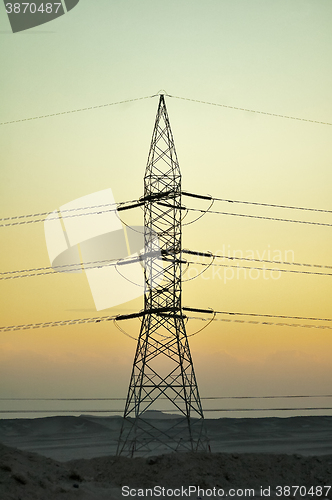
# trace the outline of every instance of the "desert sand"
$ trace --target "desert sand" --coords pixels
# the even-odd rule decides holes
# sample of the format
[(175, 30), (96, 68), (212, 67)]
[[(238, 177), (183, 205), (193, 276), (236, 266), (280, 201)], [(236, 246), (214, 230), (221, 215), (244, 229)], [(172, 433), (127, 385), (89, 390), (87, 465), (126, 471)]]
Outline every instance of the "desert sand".
[[(307, 456), (332, 454), (332, 416), (309, 416), (307, 417), (277, 418), (232, 418), (206, 419), (206, 425), (212, 452), (235, 453), (274, 453), (297, 454)], [(102, 456), (115, 455), (122, 417), (103, 417), (84, 415), (80, 416), (57, 416), (45, 418), (0, 420), (0, 442), (8, 446), (15, 447), (25, 451), (35, 452), (47, 457), (60, 461), (65, 461), (82, 458), (87, 459)], [(158, 426), (162, 417), (167, 427), (169, 420), (160, 412), (151, 412), (151, 421), (158, 417)], [(158, 453), (167, 452), (167, 447)]]
[[(150, 492), (144, 489), (158, 486), (166, 488), (160, 497), (170, 498), (166, 489), (186, 488), (191, 485), (203, 489), (200, 493), (192, 491), (190, 498), (195, 499), (210, 495), (218, 497), (217, 492), (230, 496), (230, 488), (235, 490), (233, 498), (243, 498), (245, 489), (253, 490), (256, 498), (262, 498), (261, 489), (270, 487), (268, 498), (284, 498), (288, 495), (276, 496), (276, 486), (304, 486), (295, 498), (332, 498), (332, 468), (332, 417), (310, 417), (206, 420), (211, 440), (212, 453), (170, 453), (144, 457), (130, 458), (114, 456), (116, 443), (121, 421), (120, 417), (67, 416), (36, 419), (0, 420), (0, 457), (0, 500), (107, 499), (123, 499), (121, 487), (127, 486), (135, 489), (136, 497), (132, 495), (127, 498), (151, 498)], [(253, 491), (247, 495), (253, 497)]]

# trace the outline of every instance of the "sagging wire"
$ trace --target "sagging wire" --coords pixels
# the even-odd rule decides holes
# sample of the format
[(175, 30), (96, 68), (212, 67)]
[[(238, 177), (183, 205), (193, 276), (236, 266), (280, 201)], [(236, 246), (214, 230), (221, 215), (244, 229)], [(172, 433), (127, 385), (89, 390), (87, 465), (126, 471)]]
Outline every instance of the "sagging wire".
[[(213, 198), (212, 200), (209, 207), (207, 208), (205, 212), (200, 215), (200, 216), (193, 220), (185, 224), (181, 224), (184, 226), (190, 225), (191, 224), (201, 219), (205, 214), (209, 212), (213, 205), (215, 200)], [(191, 208), (186, 208), (187, 211), (186, 216), (189, 213), (190, 209)]]
[[(238, 217), (249, 218), (253, 219), (266, 220), (286, 222), (311, 225), (330, 227), (332, 227), (332, 224), (328, 223), (314, 222), (308, 221), (304, 221), (289, 219), (280, 218), (263, 216), (252, 215), (246, 214), (234, 213), (218, 211), (214, 211), (210, 210), (209, 213), (211, 214), (228, 215)], [(188, 209), (188, 210), (197, 212), (201, 212), (205, 213), (205, 211), (201, 209), (191, 208)]]
[[(305, 328), (322, 329), (320, 330), (328, 329), (332, 329), (332, 327), (327, 325), (321, 325), (301, 324), (279, 323), (263, 321), (253, 321), (233, 319), (223, 318), (215, 318), (214, 320), (219, 322), (230, 323), (244, 324), (255, 325), (273, 326), (284, 327), (300, 327)], [(202, 321), (210, 323), (210, 319), (201, 317), (188, 317), (189, 319), (193, 319)], [(214, 313), (217, 314), (217, 312)]]
[[(86, 262), (74, 264), (67, 264), (56, 266), (50, 266), (42, 268), (27, 269), (25, 270), (8, 271), (0, 273), (0, 280), (6, 280), (11, 279), (31, 277), (52, 274), (60, 274), (73, 272), (82, 272), (82, 265), (85, 270), (112, 266), (116, 265), (117, 260), (113, 260), (107, 259), (108, 260)], [(25, 274), (13, 276), (3, 276), (10, 274), (16, 274), (18, 273), (28, 273), (30, 274)], [(35, 271), (46, 271), (39, 273)]]
[(186, 218), (189, 212), (189, 211), (186, 207), (185, 212), (185, 213), (181, 219), (181, 224), (182, 226), (187, 225), (189, 224), (187, 223), (188, 224), (183, 224), (183, 222)]
[(182, 277), (186, 274), (190, 266), (190, 264), (187, 260), (185, 263), (186, 264), (186, 268), (185, 269), (182, 273)]
[(16, 331), (34, 329), (54, 327), (65, 326), (70, 326), (88, 323), (100, 323), (106, 321), (111, 321), (116, 316), (103, 316), (105, 317), (83, 318), (75, 319), (58, 321), (54, 322), (36, 323), (19, 325), (15, 325), (0, 327), (0, 333), (11, 331)]
[[(254, 396), (204, 396), (199, 399), (204, 400), (225, 400), (234, 399), (238, 400), (259, 399), (287, 399), (320, 398), (332, 398), (332, 394), (317, 394), (313, 395), (312, 394), (308, 395), (276, 395)], [(126, 398), (115, 397), (95, 398), (46, 398), (33, 397), (29, 398), (0, 398), (0, 401), (126, 401)], [(167, 397), (161, 397), (157, 399), (169, 400)], [(177, 400), (181, 401), (182, 397)]]
[[(98, 215), (112, 211), (121, 211), (133, 208), (142, 205), (136, 200), (126, 202), (105, 204), (101, 205), (97, 205), (89, 207), (80, 207), (71, 209), (61, 210), (61, 219), (94, 215)], [(0, 224), (0, 227), (4, 227), (20, 225), (36, 223), (45, 222), (45, 218), (41, 219), (34, 219), (26, 221), (15, 222)], [(43, 214), (31, 214), (11, 217), (0, 219), (0, 221), (11, 220), (38, 216), (43, 215), (52, 215), (55, 211), (50, 212), (46, 212)], [(78, 213), (70, 215), (62, 215), (62, 213), (75, 211), (82, 210), (103, 208), (113, 206), (117, 206), (113, 209), (107, 209), (99, 210), (87, 213)], [(56, 217), (48, 218), (47, 221), (59, 220), (59, 216)], [(135, 203), (135, 205), (123, 206), (128, 203)]]
[[(275, 315), (269, 314), (247, 313), (241, 312), (219, 311), (215, 312), (218, 314), (237, 316), (244, 316), (263, 317), (283, 319), (292, 319), (312, 321), (327, 321), (332, 322), (331, 318), (306, 317), (298, 316)], [(194, 308), (185, 306), (184, 305), (183, 310), (192, 312), (205, 313), (211, 314), (211, 309)]]
[[(134, 282), (125, 276), (119, 271), (118, 266), (120, 261), (119, 261), (115, 264), (115, 268), (118, 274), (124, 279), (132, 284), (141, 288), (144, 288), (144, 285), (138, 284)], [(138, 262), (142, 263), (141, 262), (141, 260), (138, 256), (137, 261)], [(132, 262), (135, 262), (135, 260), (132, 260)], [(130, 263), (129, 261), (128, 263)]]
[(80, 108), (68, 111), (61, 112), (45, 115), (41, 115), (33, 117), (20, 119), (6, 122), (1, 122), (0, 125), (5, 125), (22, 122), (58, 116), (86, 111), (101, 108), (103, 108), (120, 104), (131, 102), (148, 99), (155, 97), (157, 95), (148, 96), (131, 99), (124, 100), (115, 102), (92, 106), (90, 107)]
[[(213, 313), (213, 317), (207, 322), (207, 324), (197, 331), (191, 334), (187, 335), (187, 337), (191, 337), (196, 335), (203, 331), (204, 330), (213, 322), (215, 318), (217, 313), (215, 311), (211, 310), (211, 313)], [(187, 320), (192, 319), (196, 319), (198, 318), (191, 317), (187, 317)]]
[[(140, 317), (144, 316), (144, 312), (123, 315), (86, 318), (82, 318), (52, 322), (5, 326), (0, 327), (0, 333), (14, 331), (64, 326), (69, 326), (88, 323), (100, 323), (106, 321), (110, 321), (114, 319), (128, 319)], [(279, 315), (274, 315), (250, 313), (233, 312), (227, 311), (215, 311), (216, 314), (220, 314), (234, 316), (244, 316), (270, 318), (285, 319), (291, 319), (311, 321), (331, 322), (332, 319), (328, 318), (306, 317)], [(274, 323), (266, 321), (263, 322), (255, 321), (235, 320), (223, 318), (220, 319), (216, 318), (215, 321), (233, 322), (237, 323), (260, 324), (272, 326), (284, 326), (304, 328), (328, 329), (332, 329), (332, 326), (324, 325)], [(207, 309), (202, 309), (186, 307), (182, 307), (184, 311), (213, 314), (214, 311)], [(196, 319), (204, 321), (210, 321), (210, 319), (199, 317), (189, 319)], [(159, 310), (155, 312), (163, 312)]]
[[(114, 266), (119, 262), (118, 259), (114, 260), (92, 261), (74, 264), (67, 264), (51, 267), (52, 266), (37, 268), (0, 272), (0, 281), (5, 280), (38, 276), (52, 274), (57, 274), (69, 272), (84, 271), (90, 269)], [(258, 259), (212, 254), (211, 252), (200, 252), (184, 249), (180, 253), (192, 255), (197, 255), (203, 257), (210, 257), (214, 255), (215, 258), (239, 261), (257, 262), (296, 266), (311, 267), (325, 269), (332, 269), (332, 266), (327, 265), (280, 261), (273, 261), (265, 259)], [(288, 270), (277, 268), (254, 267), (234, 265), (230, 265), (213, 263), (217, 267), (240, 269), (252, 269), (261, 271), (282, 272), (288, 272), (297, 274), (301, 274), (321, 276), (331, 276), (331, 273), (312, 272), (306, 271)], [(183, 276), (187, 271), (191, 263), (204, 266), (213, 265), (196, 261), (182, 261), (182, 263), (187, 264), (187, 269), (183, 272)], [(126, 261), (121, 261), (120, 265), (133, 262), (141, 259), (137, 258)], [(28, 273), (26, 274), (17, 274), (19, 273)]]
[[(332, 276), (332, 273), (323, 273), (307, 271), (300, 271), (291, 269), (269, 268), (263, 267), (241, 266), (237, 265), (221, 264), (213, 263), (214, 266), (226, 268), (243, 269), (263, 271), (278, 272), (290, 273), (297, 274), (313, 275), (320, 276)], [(209, 266), (212, 264), (209, 264), (201, 262), (191, 262), (194, 264), (211, 267)]]
[(142, 231), (138, 231), (140, 230), (135, 229), (131, 226), (123, 221), (118, 214), (118, 218), (121, 223), (122, 224), (131, 230), (135, 232), (144, 236), (144, 230)]
[[(332, 269), (332, 266), (319, 264), (312, 264), (295, 262), (287, 261), (269, 260), (265, 259), (259, 259), (244, 257), (239, 257), (227, 255), (221, 255), (215, 254), (216, 258), (241, 261), (257, 262), (277, 264), (308, 267), (325, 268)], [(185, 249), (181, 253), (186, 253), (192, 255), (196, 255), (204, 257), (206, 252), (200, 251), (196, 251)], [(209, 256), (211, 255), (206, 255)]]
[(120, 332), (126, 336), (132, 339), (133, 340), (137, 341), (139, 339), (132, 336), (126, 332), (118, 325), (117, 318), (114, 318), (113, 321), (113, 323)]
[[(70, 413), (88, 414), (101, 413), (99, 414), (118, 413), (123, 414), (123, 409), (112, 410), (108, 409), (101, 410), (99, 409), (68, 409), (66, 410), (61, 409), (57, 410), (0, 410), (0, 414), (21, 414), (25, 413), (32, 414), (41, 414)], [(256, 412), (295, 411), (332, 410), (332, 407), (292, 407), (290, 408), (285, 407), (281, 408), (211, 408), (204, 408), (204, 412)], [(178, 412), (182, 415), (183, 414), (182, 410), (174, 408), (175, 409), (158, 409), (154, 410), (165, 414)]]
[(325, 213), (332, 213), (332, 210), (321, 209), (313, 208), (302, 207), (283, 205), (254, 202), (235, 200), (213, 197), (210, 195), (200, 195), (183, 191), (181, 195), (191, 197), (202, 199), (219, 201), (223, 202), (239, 204), (244, 204), (258, 206), (287, 209), (306, 211), (320, 212)]
[(178, 96), (167, 94), (167, 96), (176, 99), (199, 103), (208, 105), (236, 110), (252, 113), (282, 118), (313, 123), (332, 126), (332, 123), (302, 118), (291, 116), (262, 111), (245, 108), (227, 105), (219, 103), (216, 103), (205, 101), (194, 99)]
[[(187, 282), (193, 280), (197, 278), (203, 274), (213, 265), (215, 258), (215, 257), (212, 253), (211, 255), (212, 259), (210, 263), (206, 264), (205, 265), (203, 271), (198, 274), (195, 276), (191, 278), (184, 280), (183, 281), (183, 282)], [(187, 261), (190, 267), (190, 264), (196, 264), (196, 262), (193, 262)]]

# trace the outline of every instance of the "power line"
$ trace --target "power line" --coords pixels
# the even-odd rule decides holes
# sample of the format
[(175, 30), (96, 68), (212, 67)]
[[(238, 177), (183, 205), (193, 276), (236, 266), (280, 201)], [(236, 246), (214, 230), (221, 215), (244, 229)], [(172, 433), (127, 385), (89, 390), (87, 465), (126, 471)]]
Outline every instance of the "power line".
[(198, 320), (208, 322), (216, 321), (230, 323), (246, 324), (255, 325), (271, 326), (286, 327), (294, 327), (318, 329), (322, 330), (325, 329), (332, 329), (332, 326), (322, 325), (303, 324), (289, 323), (278, 323), (272, 322), (247, 320), (222, 318), (222, 319), (215, 318), (212, 320), (207, 318), (197, 317), (193, 317), (187, 316), (187, 319)]
[[(204, 210), (200, 209), (192, 208), (185, 207), (186, 210), (197, 212), (206, 213), (216, 214), (227, 215), (238, 217), (250, 218), (254, 219), (269, 220), (287, 222), (303, 224), (322, 226), (327, 226), (331, 228), (332, 224), (326, 223), (314, 222), (308, 221), (304, 221), (289, 219), (262, 216), (245, 214), (225, 212), (221, 211)], [(163, 203), (157, 203), (161, 205)]]
[[(219, 198), (208, 195), (200, 195), (184, 191), (181, 193), (185, 196), (212, 201), (218, 201), (239, 204), (243, 204), (268, 207), (289, 209), (307, 211), (326, 213), (332, 213), (332, 210), (301, 207), (282, 205), (264, 203), (243, 201)], [(117, 203), (97, 205), (61, 210), (62, 218), (70, 217), (73, 215), (62, 215), (71, 212), (77, 212), (82, 210), (106, 208), (115, 206), (119, 212), (121, 211), (137, 207), (143, 205), (145, 199), (136, 199)], [(25, 214), (14, 216), (0, 218), (0, 222), (4, 222), (6, 224), (0, 224), (0, 227), (33, 223), (40, 222), (44, 222), (44, 219), (33, 220), (34, 217), (45, 217), (55, 213), (53, 211)], [(106, 212), (109, 210), (99, 211), (81, 214), (75, 214), (72, 216), (89, 215), (94, 215)], [(220, 213), (209, 210), (201, 210), (190, 208), (186, 208), (186, 210), (194, 210), (202, 212), (203, 214), (208, 212), (213, 213)], [(226, 212), (219, 212), (225, 214), (242, 216), (246, 217), (246, 214), (234, 214)], [(284, 220), (294, 222), (306, 223), (301, 221), (296, 221), (285, 219), (277, 219), (273, 218), (272, 220)], [(28, 221), (20, 220), (22, 219), (33, 219)], [(125, 206), (129, 204), (134, 204), (131, 206)], [(8, 221), (17, 221), (15, 222), (6, 222)], [(251, 218), (255, 216), (247, 216)]]
[[(183, 210), (198, 212), (204, 214), (208, 213), (213, 214), (227, 215), (247, 218), (278, 221), (312, 225), (325, 226), (331, 227), (332, 224), (316, 222), (295, 220), (291, 219), (287, 219), (272, 217), (253, 215), (246, 214), (225, 212), (221, 211), (217, 211), (208, 209), (206, 210), (198, 209), (194, 208), (182, 207)], [(1, 224), (0, 223), (0, 227), (5, 227), (21, 225), (34, 223), (45, 222), (45, 219), (34, 219), (32, 220), (28, 220), (16, 222), (12, 222)], [(67, 215), (61, 217), (62, 219), (76, 217), (93, 215), (97, 215), (108, 212), (110, 210), (100, 210), (93, 212), (79, 214)], [(160, 202), (157, 204), (164, 206), (169, 206), (165, 204)], [(137, 207), (141, 205), (141, 203), (137, 203), (133, 208)], [(55, 217), (52, 219), (47, 220), (56, 220), (59, 218)], [(121, 211), (120, 207), (116, 210)], [(124, 210), (128, 207), (121, 209)]]
[[(98, 323), (115, 320), (117, 321), (141, 317), (145, 314), (143, 311), (138, 313), (123, 315), (73, 319), (53, 322), (37, 323), (6, 326), (0, 327), (0, 333), (15, 331), (36, 329), (63, 326), (69, 326), (90, 323)], [(293, 316), (280, 316), (263, 314), (219, 311), (215, 311), (207, 309), (203, 309), (183, 307), (183, 310), (193, 312), (215, 314), (220, 314), (234, 316), (248, 316), (274, 318), (293, 319), (311, 321), (322, 321), (331, 322), (332, 319), (326, 318), (301, 317)], [(261, 323), (254, 321), (248, 322), (244, 320), (233, 320), (235, 322), (242, 323), (259, 324), (275, 326), (286, 326), (312, 328), (327, 329), (332, 329), (332, 326), (301, 324), (290, 324), (266, 322)], [(189, 317), (188, 318), (197, 320), (210, 321), (211, 318)], [(225, 319), (221, 320), (215, 319), (215, 321), (224, 321), (228, 322), (232, 320)], [(170, 310), (164, 308), (159, 311), (162, 315), (164, 310)], [(187, 318), (187, 315), (182, 317)]]
[(108, 259), (99, 261), (92, 261), (79, 263), (58, 265), (59, 266), (48, 266), (44, 267), (27, 269), (10, 271), (0, 272), (0, 280), (5, 280), (39, 276), (53, 274), (59, 274), (72, 272), (83, 271), (82, 266), (84, 266), (84, 270), (115, 266), (121, 266), (137, 262), (141, 262), (146, 257), (151, 255), (151, 251), (136, 258), (127, 257), (127, 258), (112, 260)]
[[(1, 221), (15, 220), (25, 218), (30, 218), (37, 217), (46, 216), (50, 215), (54, 213), (54, 211), (49, 211), (47, 212), (42, 212), (38, 213), (21, 215), (2, 218), (0, 220)], [(89, 209), (99, 208), (107, 206), (116, 206), (120, 204), (114, 203), (111, 204), (97, 205), (85, 207), (78, 207), (70, 209), (66, 209), (61, 211), (63, 213)], [(126, 203), (128, 202), (123, 202)]]
[(200, 399), (210, 400), (214, 399), (212, 400), (218, 399), (216, 400), (231, 399), (272, 399), (303, 398), (318, 398), (316, 397), (324, 398), (328, 398), (332, 397), (332, 395), (284, 395), (280, 396), (272, 395), (268, 395), (266, 396), (231, 396), (203, 397)]
[[(270, 399), (307, 398), (332, 398), (332, 395), (283, 395), (279, 396), (273, 395), (267, 395), (265, 396), (213, 396), (201, 397), (202, 400), (217, 400), (240, 399), (238, 400), (247, 399)], [(126, 401), (126, 398), (112, 397), (106, 397), (104, 398), (0, 398), (0, 401), (72, 401)], [(168, 397), (161, 397), (158, 399), (168, 400)]]
[(154, 95), (148, 96), (120, 101), (99, 105), (71, 110), (62, 112), (45, 115), (41, 115), (33, 117), (4, 122), (0, 123), (0, 125), (5, 125), (22, 122), (41, 119), (69, 114), (77, 113), (79, 112), (106, 107), (112, 106), (125, 103), (137, 101), (151, 98), (156, 96)]
[(274, 318), (287, 319), (291, 319), (311, 321), (330, 321), (331, 323), (332, 319), (328, 318), (308, 317), (297, 316), (275, 315), (268, 314), (248, 313), (239, 312), (219, 311), (215, 311), (211, 309), (203, 309), (199, 308), (183, 307), (183, 310), (187, 311), (203, 313), (215, 314), (219, 314), (239, 316), (246, 316), (263, 317)]
[[(288, 269), (271, 268), (261, 267), (244, 266), (224, 264), (218, 264), (214, 262), (208, 263), (197, 262), (187, 261), (189, 265), (190, 264), (205, 266), (207, 267), (214, 266), (226, 268), (245, 269), (252, 270), (265, 271), (276, 272), (280, 272), (300, 274), (310, 275), (323, 276), (332, 276), (332, 273), (323, 273), (307, 271), (303, 271)], [(191, 279), (198, 277), (198, 275)]]
[(79, 324), (92, 323), (98, 323), (106, 321), (110, 321), (116, 318), (116, 316), (102, 316), (104, 317), (84, 318), (52, 322), (38, 323), (27, 324), (21, 325), (15, 325), (4, 327), (0, 327), (0, 332), (14, 331), (23, 330), (45, 328), (51, 327), (66, 326), (70, 326)]
[(192, 197), (202, 199), (232, 203), (239, 204), (243, 204), (268, 207), (279, 208), (296, 210), (307, 211), (319, 212), (328, 213), (332, 213), (332, 210), (319, 209), (293, 206), (273, 204), (254, 202), (234, 200), (221, 198), (213, 197), (209, 195), (199, 195), (183, 191), (182, 195), (189, 197)]
[(332, 123), (319, 121), (303, 118), (296, 117), (292, 116), (273, 113), (250, 109), (233, 106), (217, 103), (210, 102), (177, 96), (166, 94), (169, 97), (182, 100), (210, 105), (220, 107), (248, 112), (253, 113), (283, 118), (299, 121), (309, 122), (318, 124), (327, 125), (332, 125)]
[(58, 413), (112, 413), (123, 413), (123, 409), (112, 410), (110, 409), (105, 410), (89, 409), (69, 409), (67, 410), (57, 409), (55, 410), (0, 410), (0, 413), (3, 414), (16, 413), (14, 414), (27, 413), (53, 413), (51, 414)]
[[(0, 398), (0, 401), (72, 401), (124, 401), (127, 399), (125, 398), (72, 398), (40, 398), (36, 397), (38, 398)], [(168, 398), (164, 398), (162, 399), (166, 399)]]
[[(73, 271), (81, 271), (84, 265), (86, 270), (108, 266), (124, 265), (144, 260), (145, 255), (142, 255), (134, 259), (114, 261), (106, 260), (85, 262), (74, 264), (67, 264), (59, 266), (50, 266), (10, 271), (0, 272), (0, 280), (5, 280), (38, 276), (51, 274), (55, 274)], [(258, 259), (214, 254), (211, 252), (196, 251), (185, 249), (181, 251), (183, 254), (196, 255), (201, 257), (216, 258), (241, 261), (257, 262), (277, 264), (310, 267), (326, 269), (332, 269), (332, 266), (317, 264), (302, 263), (286, 261), (273, 261), (265, 259)], [(226, 268), (251, 269), (287, 272), (293, 272), (301, 274), (309, 274), (326, 276), (331, 276), (332, 274), (328, 273), (317, 273), (302, 271), (290, 271), (274, 268), (274, 269), (251, 267), (223, 265), (212, 262), (208, 264), (195, 261), (187, 261), (188, 264), (196, 264), (206, 266), (212, 265)], [(164, 256), (162, 260), (167, 260)]]
[[(300, 408), (293, 407), (291, 408), (284, 407), (280, 408), (216, 408), (208, 409), (204, 408), (204, 412), (253, 412), (270, 411), (268, 412), (277, 411), (311, 411), (332, 410), (332, 407), (298, 407)], [(106, 409), (102, 410), (98, 409), (70, 409), (66, 410), (60, 409), (54, 410), (0, 410), (0, 414), (7, 414), (14, 413), (12, 414), (30, 413), (34, 414), (45, 413), (57, 414), (58, 413), (114, 413), (123, 413), (123, 409)], [(157, 409), (152, 411), (174, 414), (181, 410), (171, 409)], [(183, 418), (181, 411), (181, 417)]]
[[(236, 110), (282, 118), (319, 124), (328, 125), (332, 125), (332, 123), (308, 119), (273, 113), (239, 107), (205, 101), (172, 95), (165, 93), (169, 97), (176, 99), (205, 104), (220, 107)], [(41, 119), (69, 114), (107, 107), (125, 103), (148, 99), (159, 96), (158, 94), (148, 96), (125, 100), (88, 107), (80, 108), (72, 110), (49, 114), (9, 121), (0, 123), (0, 125), (5, 125)]]
[[(61, 219), (67, 218), (76, 217), (82, 216), (97, 215), (108, 212), (111, 209), (100, 210), (98, 209), (109, 207), (116, 207), (117, 212), (123, 211), (142, 206), (145, 200), (143, 197), (139, 199), (132, 200), (116, 203), (112, 203), (82, 207), (76, 207), (74, 208), (61, 210)], [(52, 215), (55, 211), (49, 211), (47, 212), (43, 212), (31, 214), (26, 214), (15, 216), (0, 218), (0, 222), (12, 221), (14, 220), (16, 221), (20, 219), (32, 219), (27, 221), (11, 222), (4, 224), (0, 224), (0, 227), (12, 226), (17, 225), (45, 222), (45, 218), (36, 220), (33, 218), (37, 217), (46, 216)], [(62, 215), (71, 212), (75, 212), (90, 209), (97, 209), (97, 211), (93, 212), (69, 215)], [(171, 192), (166, 192), (161, 194), (158, 198), (166, 198)], [(59, 218), (55, 217), (55, 218), (47, 220), (56, 220)]]
[[(91, 207), (83, 207), (61, 211), (61, 219), (94, 215), (98, 215), (109, 212), (116, 210), (105, 209), (98, 209), (98, 207), (116, 206), (117, 211), (122, 211), (141, 206), (144, 203), (137, 200), (134, 200), (129, 202), (124, 202), (117, 204), (108, 204)], [(21, 225), (34, 223), (45, 222), (45, 218), (41, 219), (34, 219), (26, 220), (15, 222), (11, 222), (0, 224), (0, 227), (4, 227)], [(68, 212), (82, 210), (93, 209), (96, 208), (99, 210), (93, 212), (73, 214), (69, 215), (62, 215), (63, 212)], [(11, 220), (25, 218), (35, 217), (37, 215), (35, 214), (28, 215), (16, 216), (0, 220)], [(48, 221), (53, 220), (58, 220), (60, 217), (56, 217), (52, 218), (49, 218)], [(46, 212), (45, 215), (50, 215), (54, 213), (54, 212)], [(134, 203), (134, 205), (124, 206), (128, 203)]]
[[(233, 408), (221, 409), (223, 408), (208, 409), (204, 408), (204, 412), (214, 412), (212, 411), (221, 412), (234, 412), (241, 411), (239, 412), (248, 411), (290, 411), (323, 410), (332, 410), (332, 407), (304, 407), (300, 408), (292, 407), (294, 408), (289, 408), (285, 407), (287, 408), (256, 408), (258, 409), (252, 408)], [(159, 410), (162, 411), (168, 411), (166, 410)]]
[[(253, 313), (246, 314), (248, 313), (227, 312), (215, 311), (211, 309), (202, 309), (187, 307), (181, 308), (185, 311), (213, 314), (213, 315), (220, 314), (235, 316), (248, 316), (263, 317), (296, 319), (301, 320), (324, 321), (332, 321), (332, 319), (320, 318), (311, 318), (288, 316), (282, 316), (264, 315)], [(214, 321), (218, 321), (240, 323), (244, 323), (256, 325), (281, 326), (310, 328), (323, 329), (332, 329), (332, 326), (322, 325), (299, 324), (297, 323), (293, 324), (287, 323), (276, 323), (264, 321), (264, 322), (233, 319), (213, 319)], [(116, 316), (117, 321), (136, 318), (144, 316), (144, 312)], [(194, 319), (211, 322), (211, 318), (191, 317), (183, 315), (183, 318), (196, 320)], [(159, 309), (161, 314), (165, 309)]]
[[(67, 264), (59, 266), (50, 266), (46, 267), (29, 269), (13, 271), (8, 271), (0, 273), (0, 280), (5, 280), (38, 276), (52, 274), (59, 274), (67, 272), (71, 272), (82, 271), (82, 266), (88, 266), (83, 269), (92, 269), (104, 267), (115, 266), (120, 263), (117, 261), (103, 260), (101, 261), (94, 261), (82, 263), (74, 264)], [(122, 259), (121, 264), (122, 266), (126, 261)], [(132, 259), (127, 263), (131, 263), (134, 261)], [(19, 273), (26, 273), (24, 274), (17, 274)]]
[(195, 251), (187, 249), (182, 249), (182, 253), (193, 255), (197, 255), (202, 257), (217, 258), (223, 259), (243, 261), (256, 262), (268, 263), (285, 265), (300, 266), (332, 269), (332, 266), (319, 264), (315, 264), (303, 263), (288, 261), (280, 261), (274, 260), (260, 259), (223, 255), (214, 254), (210, 252)]

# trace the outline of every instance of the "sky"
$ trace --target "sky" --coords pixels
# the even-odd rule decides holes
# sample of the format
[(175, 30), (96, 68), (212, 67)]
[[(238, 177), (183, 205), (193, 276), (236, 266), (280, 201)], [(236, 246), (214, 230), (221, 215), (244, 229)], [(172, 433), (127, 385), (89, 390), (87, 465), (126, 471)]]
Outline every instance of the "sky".
[[(332, 210), (331, 199), (332, 66), (331, 2), (327, 0), (226, 0), (188, 1), (133, 0), (88, 2), (81, 0), (73, 10), (51, 22), (13, 35), (4, 6), (0, 4), (1, 123), (145, 97), (139, 100), (63, 115), (0, 125), (1, 189), (0, 212), (3, 218), (52, 211), (73, 200), (110, 187), (117, 202), (138, 199), (143, 193), (143, 179), (160, 92), (167, 93), (166, 102), (182, 174), (182, 189), (224, 199)], [(326, 395), (330, 393), (332, 335), (329, 329), (239, 323), (226, 314), (216, 317), (233, 321), (215, 321), (189, 340), (201, 396)], [(0, 398), (126, 398), (136, 342), (121, 333), (111, 322), (0, 333)], [(291, 273), (274, 274), (211, 266), (200, 278), (183, 283), (183, 305), (222, 311), (323, 318), (331, 318), (331, 277)], [(211, 214), (206, 214), (201, 220), (183, 227), (183, 248), (223, 254), (331, 266), (331, 227)], [(97, 313), (85, 274), (48, 275), (1, 281), (1, 326), (18, 325), (136, 312), (143, 307), (143, 297)], [(42, 223), (1, 227), (0, 272), (50, 266)], [(332, 224), (331, 214), (217, 202), (212, 210)], [(299, 407), (332, 407), (330, 398), (271, 400), (227, 400), (203, 402), (206, 409)], [(56, 411), (73, 408), (73, 402), (0, 401), (2, 410), (31, 409)], [(287, 416), (297, 414), (332, 414), (331, 410), (311, 411), (211, 412), (206, 416)], [(331, 125), (271, 116), (179, 99), (179, 97), (323, 122)], [(122, 408), (123, 402), (75, 402), (74, 410)], [(128, 224), (143, 224), (141, 209), (126, 212), (122, 219)], [(139, 319), (120, 324), (130, 335), (138, 336)], [(188, 207), (206, 209), (209, 202), (188, 198), (183, 201)], [(189, 335), (203, 327), (203, 321), (190, 319), (186, 329)], [(202, 266), (190, 266), (183, 280), (193, 277)], [(328, 322), (301, 321), (306, 324), (330, 326)], [(184, 225), (197, 217), (193, 211), (184, 219)], [(319, 268), (298, 266), (291, 269), (315, 271)], [(1, 413), (1, 417), (29, 415)]]

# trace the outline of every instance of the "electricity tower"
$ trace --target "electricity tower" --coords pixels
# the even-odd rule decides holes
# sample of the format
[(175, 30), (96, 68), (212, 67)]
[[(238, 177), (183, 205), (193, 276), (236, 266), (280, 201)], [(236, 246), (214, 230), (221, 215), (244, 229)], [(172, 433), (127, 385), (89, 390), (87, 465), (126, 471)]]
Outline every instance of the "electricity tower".
[[(160, 95), (159, 103), (144, 180), (144, 230), (145, 252), (144, 256), (145, 294), (143, 312), (120, 318), (141, 317), (141, 326), (124, 413), (124, 417), (116, 454), (128, 455), (148, 453), (158, 449), (165, 451), (208, 451), (209, 447), (204, 424), (204, 418), (184, 321), (185, 317), (182, 312), (181, 295), (182, 291), (181, 246), (182, 235), (181, 224), (182, 213), (181, 198), (181, 175), (165, 102), (164, 95)], [(178, 412), (178, 416), (165, 420), (156, 417), (158, 413), (153, 411), (156, 401), (159, 408)]]

